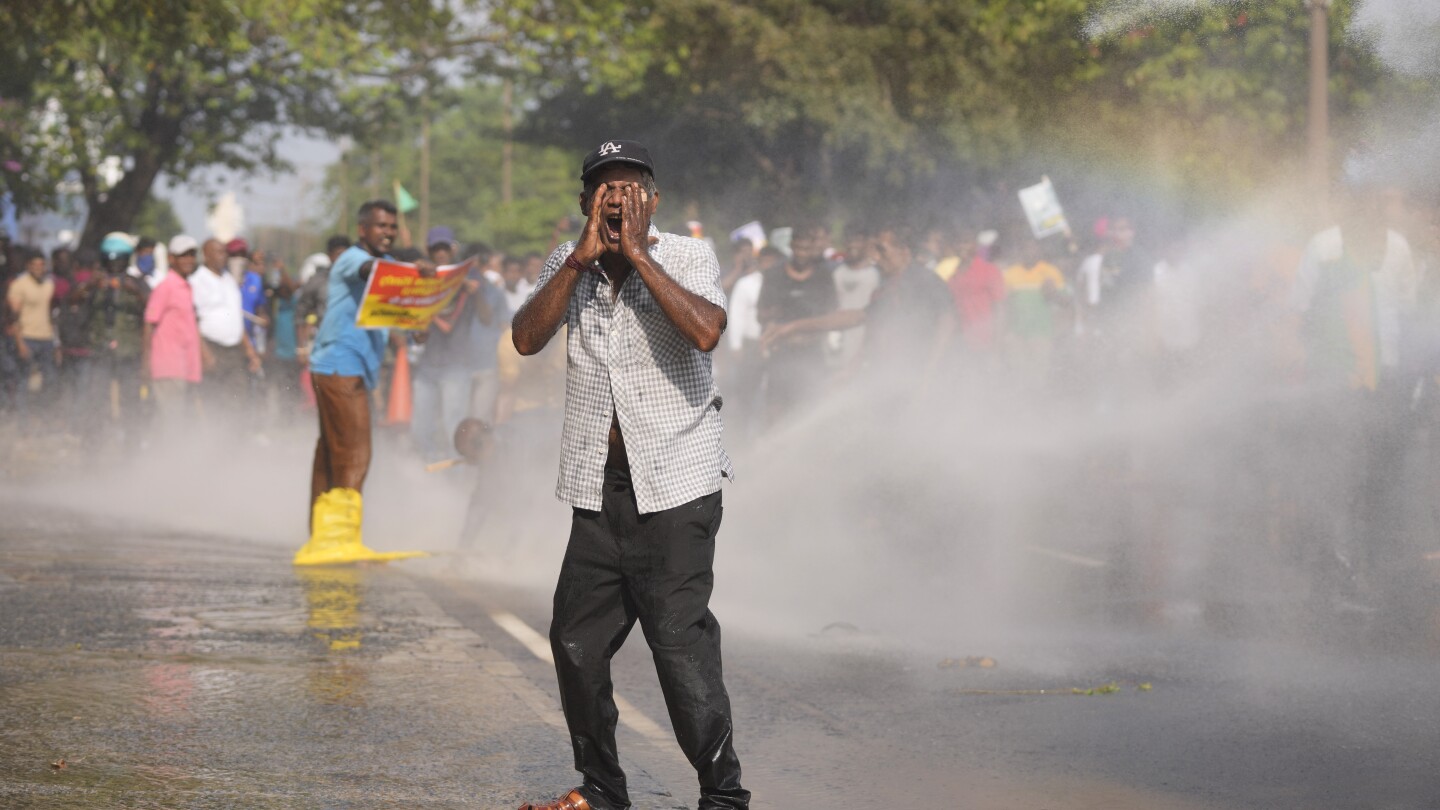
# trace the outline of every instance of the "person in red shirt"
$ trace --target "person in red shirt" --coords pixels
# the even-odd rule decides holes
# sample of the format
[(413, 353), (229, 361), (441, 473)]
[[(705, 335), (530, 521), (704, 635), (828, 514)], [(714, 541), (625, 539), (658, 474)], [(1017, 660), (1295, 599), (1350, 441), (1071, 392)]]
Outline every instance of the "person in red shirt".
[(51, 253), (51, 271), (55, 286), (55, 300), (57, 304), (65, 299), (73, 288), (72, 275), (74, 271), (74, 253), (67, 247), (61, 246), (53, 249)]
[(989, 244), (977, 249), (975, 243), (966, 240), (960, 247), (961, 269), (947, 280), (959, 317), (962, 346), (970, 353), (993, 354), (997, 348), (997, 320), (1006, 293), (1003, 275), (998, 267), (988, 259), (995, 244), (989, 239)]

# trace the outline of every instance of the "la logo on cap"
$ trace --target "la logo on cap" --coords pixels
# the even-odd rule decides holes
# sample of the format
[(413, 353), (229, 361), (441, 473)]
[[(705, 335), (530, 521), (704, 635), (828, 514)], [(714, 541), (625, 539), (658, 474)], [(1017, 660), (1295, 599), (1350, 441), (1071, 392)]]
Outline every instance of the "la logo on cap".
[(620, 145), (613, 142), (606, 142), (599, 150), (599, 155), (604, 156), (622, 151), (622, 147)]

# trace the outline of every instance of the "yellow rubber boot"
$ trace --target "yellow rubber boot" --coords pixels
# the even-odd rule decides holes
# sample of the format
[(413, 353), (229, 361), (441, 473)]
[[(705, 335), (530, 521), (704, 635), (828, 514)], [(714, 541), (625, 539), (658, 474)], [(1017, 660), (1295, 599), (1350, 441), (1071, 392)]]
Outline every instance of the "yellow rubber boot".
[(336, 488), (323, 493), (316, 502), (313, 512), (313, 530), (310, 539), (297, 553), (293, 561), (295, 565), (331, 565), (373, 561), (385, 561), (427, 556), (426, 552), (415, 551), (399, 552), (376, 552), (363, 545), (360, 528), (363, 514), (363, 504), (360, 492), (349, 488)]

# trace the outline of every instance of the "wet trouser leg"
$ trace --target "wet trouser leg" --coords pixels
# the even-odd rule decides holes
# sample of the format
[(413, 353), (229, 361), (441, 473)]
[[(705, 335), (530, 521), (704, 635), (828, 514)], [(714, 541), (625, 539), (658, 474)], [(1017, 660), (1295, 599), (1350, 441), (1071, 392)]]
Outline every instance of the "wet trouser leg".
[(639, 516), (628, 475), (607, 470), (601, 511), (575, 510), (570, 539), (555, 596), (551, 638), (562, 700), (578, 769), (584, 777), (583, 794), (597, 809), (616, 810), (630, 806), (615, 744), (616, 709), (612, 693), (610, 662), (636, 620), (640, 620), (652, 652), (677, 740), (699, 776), (702, 810), (748, 807), (750, 794), (740, 786), (740, 766), (733, 747), (730, 705), (722, 679), (720, 626), (707, 607), (713, 584), (714, 538), (721, 519), (721, 495), (717, 492), (665, 511)]
[(319, 432), (312, 470), (311, 511), (320, 495), (333, 488), (349, 488), (362, 492), (371, 458), (371, 432), (369, 394), (362, 377), (320, 374), (311, 374), (319, 419)]

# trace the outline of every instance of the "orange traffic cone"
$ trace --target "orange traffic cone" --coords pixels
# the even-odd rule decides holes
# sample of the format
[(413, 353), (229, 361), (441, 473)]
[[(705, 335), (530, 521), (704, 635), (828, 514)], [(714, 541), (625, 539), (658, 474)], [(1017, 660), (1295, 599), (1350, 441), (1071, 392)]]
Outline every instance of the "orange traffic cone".
[(397, 352), (392, 377), (392, 384), (388, 400), (386, 425), (410, 424), (412, 417), (412, 389), (408, 348)]
[(310, 412), (316, 409), (316, 401), (311, 374), (308, 365), (300, 371), (299, 384), (302, 395), (302, 411)]

